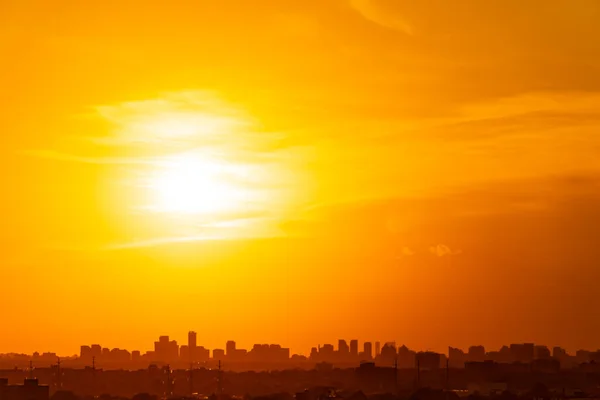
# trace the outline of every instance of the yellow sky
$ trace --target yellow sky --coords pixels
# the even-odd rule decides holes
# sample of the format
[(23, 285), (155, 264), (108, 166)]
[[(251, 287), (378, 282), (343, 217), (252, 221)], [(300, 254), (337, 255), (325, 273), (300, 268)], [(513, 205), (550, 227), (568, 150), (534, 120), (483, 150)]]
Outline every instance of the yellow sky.
[(496, 346), (513, 341), (535, 341), (575, 347), (599, 348), (600, 324), (591, 311), (599, 306), (595, 283), (600, 277), (600, 105), (600, 3), (595, 0), (475, 0), (414, 2), (401, 0), (365, 0), (73, 1), (5, 0), (0, 3), (0, 106), (2, 255), (0, 352), (46, 350), (74, 353), (82, 342), (147, 349), (158, 334), (169, 334), (183, 341), (188, 329), (199, 330), (201, 342), (213, 348), (234, 337), (243, 346), (275, 340), (300, 352), (338, 337), (390, 341), (436, 350), (479, 343)]

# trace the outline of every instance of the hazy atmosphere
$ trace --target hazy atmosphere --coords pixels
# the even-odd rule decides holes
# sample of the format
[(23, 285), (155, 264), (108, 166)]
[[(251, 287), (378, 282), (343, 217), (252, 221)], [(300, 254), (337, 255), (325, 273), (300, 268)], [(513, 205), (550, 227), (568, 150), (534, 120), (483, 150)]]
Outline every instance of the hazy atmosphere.
[(254, 343), (279, 343), (308, 356), (311, 347), (343, 337), (397, 342), (421, 350), (447, 351), (447, 347), (479, 344), (498, 348), (506, 343), (535, 342), (568, 349), (599, 348), (600, 206), (600, 2), (596, 0), (460, 0), (456, 1), (360, 0), (78, 1), (4, 0), (0, 1), (0, 133), (1, 303), (0, 352), (54, 351), (66, 355), (78, 354), (82, 342), (146, 350), (160, 333), (184, 341), (189, 330), (198, 330), (199, 341), (214, 349), (231, 339), (248, 348)]

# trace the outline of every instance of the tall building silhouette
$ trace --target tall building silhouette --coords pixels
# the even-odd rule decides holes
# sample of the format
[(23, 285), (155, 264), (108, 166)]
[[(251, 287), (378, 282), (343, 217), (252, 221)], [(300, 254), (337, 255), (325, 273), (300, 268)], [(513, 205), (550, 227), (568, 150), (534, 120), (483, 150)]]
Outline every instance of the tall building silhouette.
[(346, 341), (346, 340), (341, 339), (339, 340), (338, 341), (338, 351), (341, 353), (349, 353), (349, 347)]
[(354, 360), (355, 359), (358, 357), (358, 340), (351, 340), (350, 345), (350, 354)]
[(365, 342), (363, 346), (364, 348), (364, 356), (366, 359), (367, 360), (371, 360), (373, 357), (373, 346), (371, 342)]
[(346, 341), (342, 339), (341, 338), (338, 342), (338, 348), (337, 357), (338, 361), (346, 361), (349, 359), (350, 353), (350, 349)]
[(93, 356), (92, 354), (92, 350), (91, 346), (83, 345), (80, 348), (80, 358), (86, 362), (90, 362), (88, 361), (91, 360)]
[(167, 362), (177, 360), (179, 357), (179, 347), (176, 340), (171, 341), (169, 336), (160, 336), (158, 342), (155, 342), (155, 355), (156, 361), (160, 361)]
[(235, 341), (234, 341), (231, 340), (226, 343), (226, 357), (229, 359), (235, 359), (236, 357), (236, 350), (237, 350)]
[(388, 366), (390, 366), (394, 364), (396, 360), (397, 352), (395, 343), (389, 342), (384, 345), (381, 351), (380, 357), (381, 361), (382, 362)]
[(197, 333), (191, 330), (188, 334), (188, 349), (190, 362), (194, 362), (197, 361)]

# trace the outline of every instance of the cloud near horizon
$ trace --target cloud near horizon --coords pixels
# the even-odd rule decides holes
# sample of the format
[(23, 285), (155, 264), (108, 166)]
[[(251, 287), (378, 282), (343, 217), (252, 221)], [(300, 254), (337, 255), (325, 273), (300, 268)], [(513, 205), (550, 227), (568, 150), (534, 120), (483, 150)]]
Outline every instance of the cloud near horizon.
[(430, 253), (431, 253), (438, 257), (442, 257), (462, 254), (462, 250), (454, 250), (449, 247), (449, 246), (441, 244), (436, 245), (429, 248)]

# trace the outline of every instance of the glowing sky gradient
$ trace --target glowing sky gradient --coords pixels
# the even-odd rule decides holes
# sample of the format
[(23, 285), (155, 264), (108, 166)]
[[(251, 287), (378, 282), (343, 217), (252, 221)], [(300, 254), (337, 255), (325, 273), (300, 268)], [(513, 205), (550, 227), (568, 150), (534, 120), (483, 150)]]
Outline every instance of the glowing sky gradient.
[(50, 350), (73, 354), (81, 343), (101, 343), (108, 347), (147, 348), (160, 333), (184, 340), (187, 330), (198, 330), (199, 342), (214, 349), (230, 338), (247, 347), (253, 343), (279, 342), (299, 352), (338, 338), (393, 341), (421, 349), (531, 341), (574, 348), (600, 348), (597, 287), (600, 271), (600, 2), (593, 0), (474, 0), (444, 1), (364, 0), (76, 1), (3, 0), (0, 4), (0, 69), (1, 217), (3, 221), (0, 290), (3, 326), (0, 332), (0, 352)]

